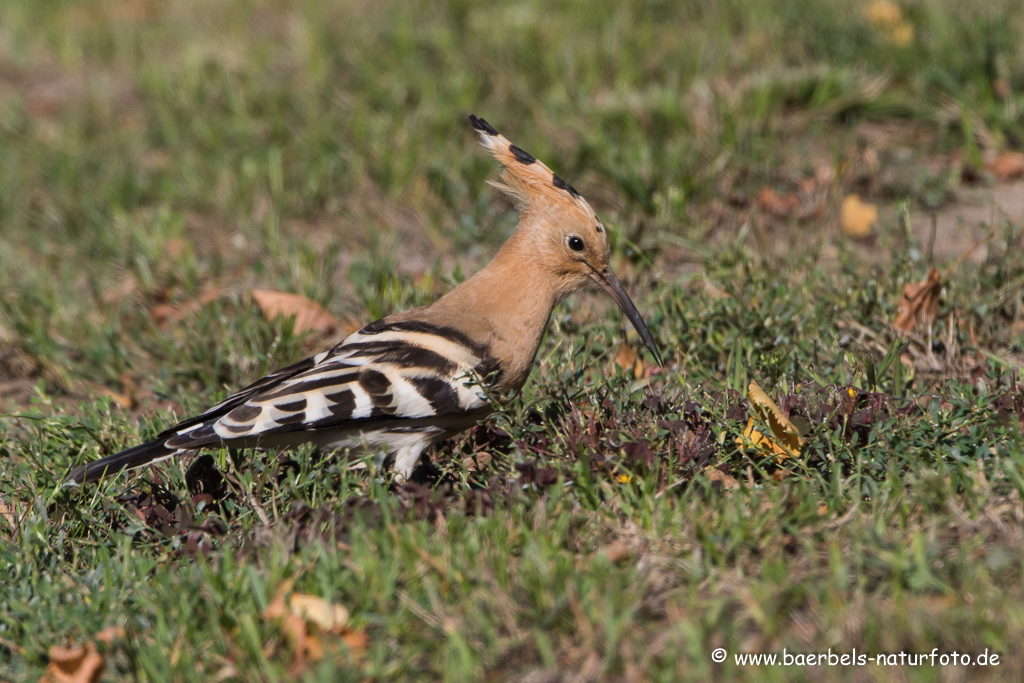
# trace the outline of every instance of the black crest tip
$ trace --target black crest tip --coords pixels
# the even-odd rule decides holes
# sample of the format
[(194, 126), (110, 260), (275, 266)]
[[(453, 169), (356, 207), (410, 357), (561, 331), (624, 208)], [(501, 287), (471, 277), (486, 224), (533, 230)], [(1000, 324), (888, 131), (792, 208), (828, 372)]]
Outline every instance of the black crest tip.
[(580, 198), (581, 195), (570, 185), (568, 184), (556, 174), (553, 174), (553, 183), (556, 188), (566, 191), (574, 198)]
[(469, 113), (469, 120), (472, 126), (477, 130), (491, 136), (495, 136), (499, 135), (498, 131), (485, 120), (474, 115), (475, 114)]
[(509, 144), (509, 150), (516, 158), (520, 162), (527, 165), (532, 164), (536, 162), (536, 158), (513, 144)]

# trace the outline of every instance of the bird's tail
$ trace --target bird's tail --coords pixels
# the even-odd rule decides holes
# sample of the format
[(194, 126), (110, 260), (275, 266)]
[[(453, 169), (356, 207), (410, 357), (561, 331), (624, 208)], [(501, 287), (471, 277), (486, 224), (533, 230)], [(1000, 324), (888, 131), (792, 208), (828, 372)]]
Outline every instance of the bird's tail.
[(76, 468), (70, 472), (65, 482), (65, 486), (73, 486), (97, 481), (103, 477), (113, 475), (123, 470), (141, 467), (173, 457), (178, 454), (183, 453), (188, 449), (175, 448), (167, 445), (168, 438), (157, 438), (157, 439), (128, 449)]

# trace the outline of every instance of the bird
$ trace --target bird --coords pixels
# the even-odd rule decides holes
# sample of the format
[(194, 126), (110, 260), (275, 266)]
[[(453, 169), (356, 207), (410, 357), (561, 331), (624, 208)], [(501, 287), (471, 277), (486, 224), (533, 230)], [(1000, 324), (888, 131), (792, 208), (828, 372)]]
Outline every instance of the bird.
[(139, 468), (207, 447), (286, 449), (310, 443), (325, 451), (362, 448), (384, 453), (397, 481), (408, 480), (428, 447), (472, 427), (493, 412), (492, 396), (514, 396), (526, 382), (555, 305), (584, 286), (596, 283), (617, 303), (659, 365), (663, 362), (648, 326), (609, 265), (611, 250), (606, 229), (588, 202), (545, 164), (512, 143), (485, 120), (470, 113), (469, 122), (501, 166), (500, 180), (488, 182), (517, 201), (520, 222), (489, 264), (429, 305), (395, 313), (365, 326), (327, 350), (280, 369), (256, 381), (202, 413), (179, 422), (147, 442), (72, 469), (64, 482), (71, 487), (95, 481), (123, 470)]

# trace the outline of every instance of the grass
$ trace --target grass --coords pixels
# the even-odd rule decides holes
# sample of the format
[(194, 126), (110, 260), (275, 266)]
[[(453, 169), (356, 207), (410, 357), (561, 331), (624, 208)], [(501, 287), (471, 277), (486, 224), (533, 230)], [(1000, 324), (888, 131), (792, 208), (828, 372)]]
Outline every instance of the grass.
[[(992, 211), (988, 249), (947, 276), (934, 334), (897, 338), (892, 328), (902, 287), (951, 264), (914, 226), (997, 184), (982, 165), (987, 154), (1024, 146), (1024, 21), (1012, 2), (909, 2), (901, 6), (910, 41), (868, 21), (862, 7), (834, 0), (749, 3), (377, 3), (26, 2), (0, 6), (0, 576), (0, 679), (34, 680), (47, 668), (53, 647), (98, 640), (109, 680), (441, 679), (547, 680), (1018, 680), (1024, 671), (1016, 646), (1024, 635), (1024, 376), (1024, 244), (1020, 218)], [(248, 293), (254, 287), (305, 294), (353, 326), (430, 300), (486, 262), (516, 224), (513, 209), (484, 182), (495, 173), (464, 120), (472, 110), (577, 186), (612, 229), (616, 270), (644, 312), (666, 358), (666, 368), (619, 368), (620, 341), (638, 342), (614, 308), (591, 293), (557, 308), (528, 387), (487, 424), (435, 450), (435, 476), (408, 487), (311, 453), (217, 452), (73, 491), (58, 487), (68, 468), (138, 442), (262, 374), (332, 342), (263, 319)], [(998, 667), (743, 667), (732, 654), (791, 652), (999, 653)], [(780, 461), (736, 442), (753, 413), (744, 392), (754, 379), (808, 429), (800, 456)], [(311, 632), (326, 654), (317, 661), (267, 609), (286, 585), (349, 609), (345, 632)], [(884, 208), (869, 240), (853, 241), (838, 228), (838, 200), (852, 191)], [(758, 199), (765, 187), (799, 203), (786, 211)], [(191, 312), (162, 320), (153, 312), (168, 304)], [(710, 659), (718, 646), (730, 653), (724, 665)]]

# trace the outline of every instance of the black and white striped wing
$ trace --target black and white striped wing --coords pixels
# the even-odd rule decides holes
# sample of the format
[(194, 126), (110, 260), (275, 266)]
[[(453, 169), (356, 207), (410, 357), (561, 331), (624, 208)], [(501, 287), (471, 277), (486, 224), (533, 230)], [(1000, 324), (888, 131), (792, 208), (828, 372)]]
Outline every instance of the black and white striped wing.
[(455, 330), (414, 321), (391, 323), (381, 320), (348, 337), (336, 347), (311, 359), (310, 367), (292, 366), (298, 371), (274, 373), (200, 416), (176, 427), (165, 445), (170, 448), (192, 448), (218, 440), (254, 440), (260, 437), (294, 432), (357, 428), (361, 425), (385, 425), (408, 420), (450, 416), (477, 411), (489, 405), (482, 382), (494, 366), (484, 349)]
[(298, 375), (315, 367), (316, 358), (307, 358), (264, 377), (199, 415), (181, 422), (161, 433), (153, 440), (75, 468), (68, 474), (68, 485), (98, 480), (105, 474), (143, 466), (166, 460), (188, 451), (205, 446), (218, 444), (223, 441), (212, 428), (216, 421), (253, 396), (274, 386), (291, 377)]
[(211, 407), (199, 415), (186, 419), (158, 435), (157, 439), (169, 437), (182, 433), (189, 428), (212, 420), (224, 415), (232, 409), (244, 403), (247, 399), (273, 387), (288, 379), (311, 369), (316, 365), (316, 356), (306, 358), (293, 364), (280, 369), (256, 381), (233, 394), (221, 402)]
[(286, 443), (314, 442), (320, 444), (337, 444), (375, 430), (441, 434), (445, 424), (476, 414), (489, 405), (482, 382), (491, 379), (497, 365), (481, 347), (454, 329), (413, 321), (389, 322), (383, 319), (364, 328), (332, 349), (289, 366), (260, 379), (214, 407), (159, 434), (154, 440), (76, 468), (69, 473), (69, 484), (95, 481), (105, 474), (155, 463), (204, 446), (227, 444), (255, 446), (268, 436), (267, 444), (281, 443), (272, 437), (284, 434)]

